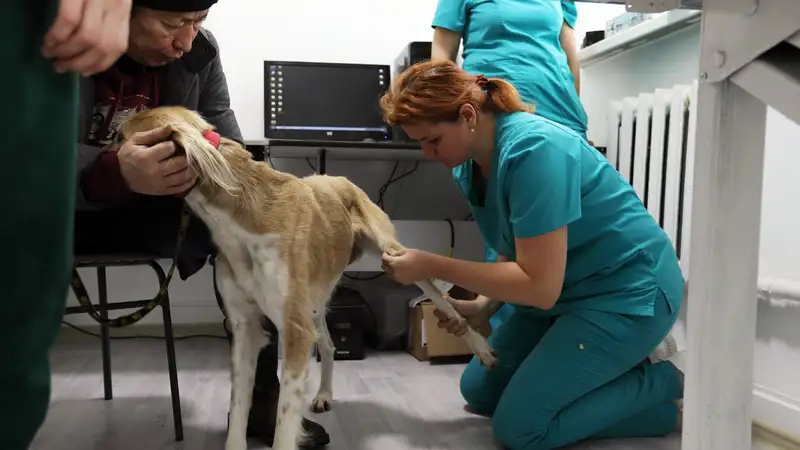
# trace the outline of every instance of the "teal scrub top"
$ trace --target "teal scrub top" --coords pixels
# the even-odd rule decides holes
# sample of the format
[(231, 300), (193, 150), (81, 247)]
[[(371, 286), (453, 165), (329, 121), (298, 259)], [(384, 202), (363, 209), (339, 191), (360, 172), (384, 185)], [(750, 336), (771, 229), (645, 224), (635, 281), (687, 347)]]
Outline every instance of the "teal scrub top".
[(535, 105), (537, 114), (564, 125), (585, 137), (587, 128), (587, 116), (574, 85), (574, 78), (569, 69), (566, 56), (560, 44), (560, 35), (563, 22), (573, 28), (577, 19), (577, 9), (573, 1), (565, 0), (439, 0), (432, 25), (459, 33), (463, 41), (463, 69), (473, 74), (500, 78), (513, 84), (526, 103)]
[(683, 293), (683, 278), (674, 248), (666, 234), (646, 209), (632, 187), (608, 162), (605, 157), (572, 130), (534, 114), (520, 112), (496, 116), (493, 160), (486, 180), (485, 197), (481, 201), (472, 186), (474, 161), (470, 160), (453, 169), (453, 175), (462, 193), (468, 200), (484, 239), (501, 254), (516, 260), (515, 237), (526, 238), (542, 235), (566, 226), (568, 235), (566, 268), (562, 293), (551, 313), (557, 314), (575, 308), (591, 309), (625, 314), (649, 316), (654, 314), (654, 303), (658, 289), (663, 291), (673, 309), (678, 311)]

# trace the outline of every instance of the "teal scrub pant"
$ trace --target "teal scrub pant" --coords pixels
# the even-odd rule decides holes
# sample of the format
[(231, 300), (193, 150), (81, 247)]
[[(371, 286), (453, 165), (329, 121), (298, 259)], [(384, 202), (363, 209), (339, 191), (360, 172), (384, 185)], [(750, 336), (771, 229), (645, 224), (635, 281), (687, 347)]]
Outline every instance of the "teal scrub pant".
[(0, 130), (4, 139), (0, 148), (0, 191), (3, 195), (0, 216), (0, 234), (2, 253), (0, 260), (0, 356), (0, 450), (26, 450), (45, 418), (50, 398), (50, 370), (48, 353), (58, 334), (68, 293), (72, 255), (77, 129), (77, 77), (73, 74), (55, 74), (52, 64), (41, 56), (40, 48), (47, 30), (53, 22), (58, 5), (56, 0), (13, 0), (3, 2), (0, 18), (0, 58), (3, 62), (2, 79), (4, 106), (0, 112)]
[(554, 317), (533, 309), (517, 309), (489, 338), (499, 358), (499, 367), (487, 371), (473, 358), (461, 377), (461, 391), (470, 409), (479, 414), (492, 415), (494, 437), (511, 450), (543, 450), (556, 448), (592, 438), (653, 437), (668, 435), (675, 430), (678, 410), (675, 400), (682, 398), (682, 382), (678, 370), (669, 362), (650, 364), (646, 358), (666, 336), (678, 317), (678, 311), (671, 311), (664, 294), (658, 290), (654, 316), (646, 317), (577, 309)]

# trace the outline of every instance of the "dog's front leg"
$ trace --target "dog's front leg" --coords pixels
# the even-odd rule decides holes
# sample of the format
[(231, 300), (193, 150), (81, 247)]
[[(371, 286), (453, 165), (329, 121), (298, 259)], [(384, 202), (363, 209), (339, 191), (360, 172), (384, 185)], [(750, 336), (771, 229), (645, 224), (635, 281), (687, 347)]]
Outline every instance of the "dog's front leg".
[(260, 323), (256, 320), (249, 319), (238, 321), (231, 321), (233, 335), (230, 420), (226, 450), (247, 450), (246, 432), (251, 404), (258, 353), (265, 339), (265, 333)]
[(318, 413), (326, 412), (331, 410), (332, 396), (332, 383), (334, 356), (335, 348), (329, 333), (326, 322), (324, 313), (315, 316), (314, 320), (318, 335), (317, 346), (320, 353), (321, 366), (320, 383), (318, 392), (312, 402), (312, 411)]
[(255, 372), (259, 350), (267, 343), (267, 336), (258, 319), (259, 315), (254, 313), (247, 306), (253, 303), (247, 302), (245, 294), (236, 284), (229, 265), (224, 258), (217, 258), (217, 281), (225, 306), (226, 313), (233, 334), (230, 409), (226, 450), (247, 450), (246, 432), (252, 399)]

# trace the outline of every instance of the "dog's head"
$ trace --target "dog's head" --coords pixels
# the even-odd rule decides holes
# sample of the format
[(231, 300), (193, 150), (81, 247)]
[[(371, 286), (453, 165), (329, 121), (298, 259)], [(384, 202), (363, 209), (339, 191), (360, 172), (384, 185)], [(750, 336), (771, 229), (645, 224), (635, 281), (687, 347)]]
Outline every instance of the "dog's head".
[[(205, 132), (214, 130), (213, 126), (202, 118), (198, 113), (182, 107), (171, 106), (155, 108), (137, 113), (124, 120), (118, 127), (118, 138), (124, 141), (128, 139), (137, 132), (145, 132), (165, 126), (172, 130), (171, 138), (179, 148), (178, 152), (185, 153), (190, 168), (197, 174), (200, 185), (205, 185), (216, 190), (221, 189), (232, 195), (236, 195), (240, 188), (230, 161), (242, 158), (228, 145), (221, 145), (216, 147), (204, 136)], [(239, 151), (249, 154), (236, 146)]]

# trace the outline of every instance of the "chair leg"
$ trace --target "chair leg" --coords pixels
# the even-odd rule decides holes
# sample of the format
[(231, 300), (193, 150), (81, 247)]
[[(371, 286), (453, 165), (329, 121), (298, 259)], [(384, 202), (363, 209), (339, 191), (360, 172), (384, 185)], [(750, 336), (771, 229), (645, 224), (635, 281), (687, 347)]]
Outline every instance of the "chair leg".
[[(161, 305), (163, 318), (168, 364), (168, 368), (170, 383), (174, 425), (176, 441), (183, 441), (184, 437), (178, 378), (173, 328), (169, 299), (169, 295), (166, 295)], [(154, 260), (150, 265), (157, 274), (159, 281), (159, 285), (163, 284), (166, 277), (162, 267)]]
[[(101, 324), (102, 359), (104, 390), (104, 396), (105, 400), (110, 400), (113, 398), (112, 377), (110, 347), (110, 339), (109, 330), (107, 325)], [(106, 271), (106, 267), (97, 267), (98, 298), (100, 309), (99, 313), (102, 318), (108, 318), (108, 310), (107, 312), (108, 300)]]

